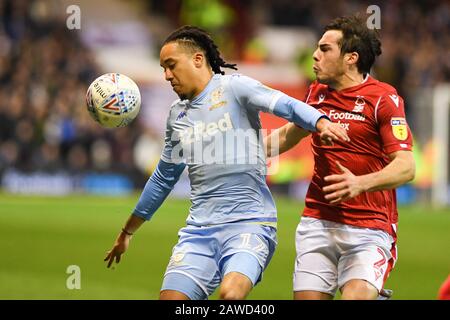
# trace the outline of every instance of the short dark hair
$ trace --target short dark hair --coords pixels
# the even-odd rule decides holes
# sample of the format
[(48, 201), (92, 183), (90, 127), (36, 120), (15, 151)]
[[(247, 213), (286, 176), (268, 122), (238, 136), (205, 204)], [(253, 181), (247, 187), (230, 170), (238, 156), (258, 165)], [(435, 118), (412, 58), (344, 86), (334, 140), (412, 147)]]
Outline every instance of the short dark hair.
[(341, 50), (341, 55), (346, 53), (357, 52), (359, 56), (357, 63), (357, 68), (360, 73), (369, 73), (371, 68), (375, 61), (375, 58), (382, 53), (381, 47), (381, 43), (379, 39), (379, 35), (376, 29), (371, 30), (367, 26), (364, 20), (359, 15), (347, 16), (337, 18), (325, 27), (325, 32), (331, 30), (340, 30), (344, 35), (338, 44)]
[(221, 67), (237, 70), (236, 64), (229, 64), (224, 61), (221, 56), (217, 46), (214, 42), (209, 34), (204, 30), (200, 28), (193, 26), (187, 25), (181, 27), (175, 31), (167, 37), (163, 44), (164, 45), (170, 42), (176, 42), (180, 43), (186, 47), (195, 50), (200, 50), (204, 52), (207, 60), (212, 69), (214, 73), (219, 73), (223, 75), (224, 73), (221, 69)]

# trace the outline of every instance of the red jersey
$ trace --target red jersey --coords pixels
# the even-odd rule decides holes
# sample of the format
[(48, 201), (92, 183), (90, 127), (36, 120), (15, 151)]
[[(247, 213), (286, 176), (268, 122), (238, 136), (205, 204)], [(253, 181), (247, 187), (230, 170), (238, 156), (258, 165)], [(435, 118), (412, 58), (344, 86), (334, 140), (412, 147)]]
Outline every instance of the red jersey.
[(450, 300), (450, 274), (448, 277), (441, 286), (438, 293), (438, 299), (441, 300)]
[(323, 178), (329, 175), (341, 173), (336, 164), (336, 160), (356, 175), (363, 175), (378, 171), (384, 168), (390, 161), (387, 155), (393, 152), (401, 150), (412, 150), (412, 137), (411, 132), (406, 122), (403, 99), (399, 96), (394, 88), (367, 75), (363, 83), (340, 91), (333, 90), (326, 85), (315, 82), (311, 84), (305, 102), (323, 112), (334, 122), (340, 123), (350, 138), (350, 142), (334, 142), (334, 146), (326, 146), (321, 144), (319, 133), (312, 133), (312, 150), (315, 158), (314, 173), (306, 196), (305, 207), (303, 215), (320, 219), (328, 220), (350, 225), (384, 230), (394, 236), (398, 219), (395, 190), (387, 190), (371, 192), (365, 192), (355, 197), (332, 206), (325, 200), (322, 188), (327, 185)]

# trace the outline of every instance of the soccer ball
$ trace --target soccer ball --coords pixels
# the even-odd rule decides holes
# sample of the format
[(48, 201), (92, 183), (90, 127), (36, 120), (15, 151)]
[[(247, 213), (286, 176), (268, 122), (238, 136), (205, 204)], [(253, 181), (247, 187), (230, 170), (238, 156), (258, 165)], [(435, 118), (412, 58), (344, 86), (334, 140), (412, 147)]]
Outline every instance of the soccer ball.
[(87, 109), (92, 118), (103, 126), (109, 128), (123, 127), (129, 125), (139, 113), (141, 102), (141, 98), (139, 89), (135, 82), (125, 75), (118, 73), (107, 73), (95, 79), (89, 87), (86, 94), (86, 99)]

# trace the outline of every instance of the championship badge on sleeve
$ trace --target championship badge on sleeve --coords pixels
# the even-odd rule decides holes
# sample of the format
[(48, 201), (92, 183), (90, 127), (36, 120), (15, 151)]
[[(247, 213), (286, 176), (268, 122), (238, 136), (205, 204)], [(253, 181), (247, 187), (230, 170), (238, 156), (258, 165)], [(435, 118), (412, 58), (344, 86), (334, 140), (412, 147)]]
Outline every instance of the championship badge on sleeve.
[(395, 138), (399, 140), (406, 140), (408, 136), (408, 133), (407, 126), (405, 118), (397, 117), (392, 117), (391, 120), (392, 131)]

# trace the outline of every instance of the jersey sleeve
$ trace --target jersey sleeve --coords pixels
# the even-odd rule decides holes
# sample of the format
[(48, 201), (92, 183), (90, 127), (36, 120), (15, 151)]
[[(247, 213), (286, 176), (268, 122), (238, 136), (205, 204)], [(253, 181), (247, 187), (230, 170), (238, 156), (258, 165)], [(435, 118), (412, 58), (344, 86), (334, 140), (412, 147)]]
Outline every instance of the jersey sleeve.
[(270, 113), (283, 118), (309, 131), (316, 131), (316, 124), (319, 119), (326, 116), (307, 104), (289, 96), (278, 90), (273, 89), (262, 84), (260, 82), (249, 77), (239, 75), (232, 78), (231, 87), (240, 105), (252, 109), (259, 111)]
[(154, 172), (147, 182), (135, 208), (132, 214), (149, 221), (153, 215), (163, 202), (171, 191), (178, 180), (186, 165), (183, 163), (178, 164), (170, 163), (160, 160)]
[(164, 145), (161, 156), (161, 160), (167, 163), (172, 163), (177, 164), (183, 162), (183, 158), (182, 149), (180, 143), (180, 138), (177, 134), (173, 129), (172, 125), (172, 121), (173, 113), (172, 108), (166, 123), (165, 138)]
[(383, 146), (384, 152), (387, 154), (401, 150), (412, 150), (413, 140), (411, 131), (406, 121), (404, 107), (404, 102), (402, 98), (396, 94), (388, 94), (381, 97), (378, 103), (378, 107), (376, 109), (376, 117)]
[(252, 78), (237, 74), (233, 74), (230, 83), (233, 92), (240, 105), (243, 106), (260, 111), (273, 113), (273, 109), (276, 103), (283, 93), (279, 91), (264, 85), (260, 82)]
[(182, 160), (181, 151), (176, 151), (180, 148), (179, 140), (174, 131), (172, 125), (173, 109), (173, 104), (166, 123), (165, 141), (160, 160), (155, 170), (147, 182), (135, 208), (133, 214), (149, 221), (153, 215), (160, 206), (171, 191), (178, 180), (186, 165)]

